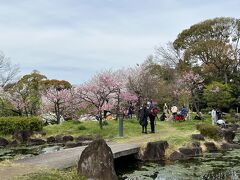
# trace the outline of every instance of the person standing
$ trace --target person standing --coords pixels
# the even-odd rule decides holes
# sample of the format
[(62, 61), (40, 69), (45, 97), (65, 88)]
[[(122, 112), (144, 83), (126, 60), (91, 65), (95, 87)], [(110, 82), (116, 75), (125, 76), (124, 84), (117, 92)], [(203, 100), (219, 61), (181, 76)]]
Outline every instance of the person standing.
[(215, 125), (217, 121), (217, 114), (215, 109), (213, 108), (211, 112), (212, 120), (212, 125)]
[(155, 133), (155, 118), (156, 118), (159, 111), (157, 107), (156, 106), (152, 106), (154, 107), (150, 110), (149, 116), (151, 128), (151, 133)]
[(149, 114), (146, 102), (140, 110), (139, 119), (140, 117), (140, 123), (142, 127), (142, 133), (146, 133), (147, 135), (147, 127), (148, 123), (147, 119)]
[(134, 110), (132, 103), (132, 102), (129, 103), (128, 112), (128, 118), (131, 119), (132, 119), (133, 110)]

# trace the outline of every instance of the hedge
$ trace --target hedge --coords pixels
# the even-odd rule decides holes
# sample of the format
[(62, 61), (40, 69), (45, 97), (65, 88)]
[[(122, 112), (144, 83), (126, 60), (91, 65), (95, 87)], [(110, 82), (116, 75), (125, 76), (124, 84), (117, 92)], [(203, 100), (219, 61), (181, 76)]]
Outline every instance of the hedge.
[(12, 134), (17, 130), (26, 130), (28, 129), (33, 131), (37, 131), (42, 130), (43, 126), (43, 124), (41, 120), (37, 117), (28, 117), (14, 116), (12, 117), (0, 117), (0, 134), (6, 135), (8, 134)]
[(222, 138), (220, 131), (220, 128), (218, 126), (214, 126), (209, 124), (198, 124), (196, 127), (200, 132), (203, 136), (208, 137), (215, 140), (218, 140)]

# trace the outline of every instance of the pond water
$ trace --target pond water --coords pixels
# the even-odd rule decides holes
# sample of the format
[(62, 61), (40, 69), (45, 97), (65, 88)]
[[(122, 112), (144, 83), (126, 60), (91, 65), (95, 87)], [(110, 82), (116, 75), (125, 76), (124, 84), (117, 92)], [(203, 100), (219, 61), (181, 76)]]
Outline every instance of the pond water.
[(161, 180), (190, 180), (194, 179), (213, 180), (236, 180), (240, 179), (240, 150), (233, 150), (235, 151), (230, 151), (222, 153), (213, 153), (205, 154), (204, 157), (200, 157), (186, 162), (171, 162), (163, 161), (155, 163), (146, 163), (144, 164), (140, 162), (136, 162), (134, 166), (132, 165), (125, 165), (125, 167), (118, 170), (119, 179), (124, 180), (122, 179), (131, 180), (146, 180), (150, 179)]
[(25, 146), (21, 146), (14, 148), (0, 148), (0, 161), (2, 161), (8, 159), (13, 159), (13, 158), (17, 159), (21, 159), (25, 157), (29, 157), (41, 154), (45, 154), (46, 153), (58, 151), (62, 149), (63, 149), (63, 145), (59, 144), (57, 145), (50, 145), (32, 146), (27, 147)]

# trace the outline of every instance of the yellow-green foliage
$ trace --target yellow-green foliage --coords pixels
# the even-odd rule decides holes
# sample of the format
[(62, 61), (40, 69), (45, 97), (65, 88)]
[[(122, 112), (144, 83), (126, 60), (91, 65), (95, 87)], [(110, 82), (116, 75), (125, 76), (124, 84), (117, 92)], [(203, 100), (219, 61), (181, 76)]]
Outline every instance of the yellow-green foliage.
[(31, 174), (26, 176), (19, 177), (16, 179), (23, 180), (33, 180), (31, 179), (38, 180), (83, 180), (87, 179), (83, 177), (78, 175), (77, 172), (76, 168), (74, 168), (66, 171), (54, 170), (50, 170), (46, 172), (47, 171), (42, 171), (38, 173)]
[(26, 117), (14, 116), (12, 117), (1, 117), (0, 120), (0, 134), (5, 135), (11, 134), (16, 130), (22, 130), (29, 129), (35, 131), (37, 131), (42, 130), (43, 126), (43, 124), (41, 120), (37, 117)]
[(199, 130), (202, 135), (206, 137), (208, 137), (212, 139), (217, 140), (221, 139), (220, 130), (221, 129), (217, 126), (215, 126), (208, 124), (199, 124), (197, 125), (196, 126), (197, 130)]
[(232, 114), (227, 114), (226, 116), (225, 114), (223, 118), (225, 122), (229, 124), (234, 123), (235, 123), (235, 118), (230, 115)]

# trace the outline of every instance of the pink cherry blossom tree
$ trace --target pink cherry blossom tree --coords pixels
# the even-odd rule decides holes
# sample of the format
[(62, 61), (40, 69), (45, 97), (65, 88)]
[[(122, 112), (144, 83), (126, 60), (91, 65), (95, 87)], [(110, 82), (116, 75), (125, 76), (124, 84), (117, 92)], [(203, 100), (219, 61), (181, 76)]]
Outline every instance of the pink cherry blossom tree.
[(192, 102), (193, 105), (196, 110), (197, 114), (201, 115), (200, 114), (198, 103), (199, 101), (199, 92), (203, 89), (204, 85), (204, 78), (202, 78), (199, 74), (192, 72), (194, 71), (188, 71), (190, 72), (186, 72), (177, 80), (176, 87), (176, 88), (174, 92), (174, 95), (179, 97), (182, 96), (187, 97), (185, 98)]
[(57, 122), (59, 125), (61, 116), (64, 116), (64, 112), (68, 112), (69, 106), (73, 101), (74, 97), (74, 92), (72, 88), (70, 83), (66, 81), (52, 80), (45, 80), (43, 83), (44, 87), (42, 99), (43, 101), (43, 107), (45, 107), (45, 110), (55, 112)]
[(78, 88), (78, 92), (79, 98), (86, 102), (89, 106), (89, 104), (92, 105), (96, 108), (97, 113), (99, 117), (99, 124), (101, 129), (103, 128), (102, 119), (102, 113), (104, 109), (103, 109), (105, 104), (109, 102), (117, 91), (118, 91), (120, 87), (120, 83), (116, 80), (115, 75), (113, 72), (109, 71), (105, 71), (95, 75), (90, 81), (82, 85)]
[(127, 85), (127, 70), (121, 69), (122, 70), (114, 71), (109, 71), (111, 70), (104, 71), (95, 75), (92, 79), (78, 88), (78, 95), (80, 99), (84, 102), (86, 106), (93, 106), (94, 108), (93, 110), (98, 114), (99, 118), (99, 122), (100, 128), (103, 128), (102, 123), (102, 118), (103, 120), (102, 114), (103, 110), (113, 110), (115, 109), (117, 114), (119, 114), (121, 109), (125, 102), (132, 101), (136, 101), (137, 98), (135, 94), (129, 91), (126, 85)]

